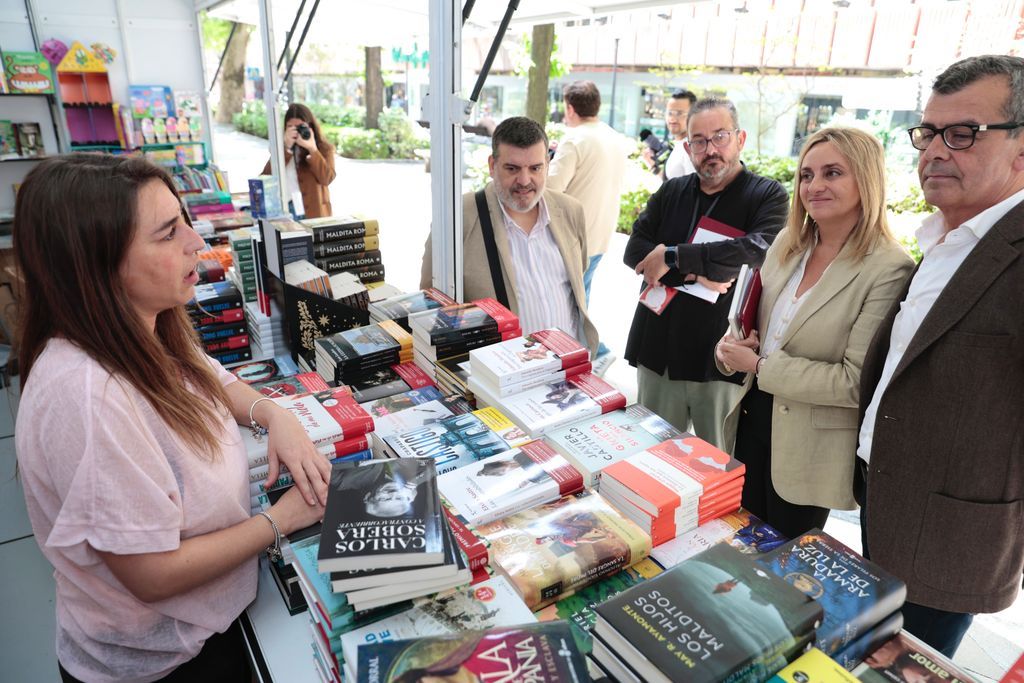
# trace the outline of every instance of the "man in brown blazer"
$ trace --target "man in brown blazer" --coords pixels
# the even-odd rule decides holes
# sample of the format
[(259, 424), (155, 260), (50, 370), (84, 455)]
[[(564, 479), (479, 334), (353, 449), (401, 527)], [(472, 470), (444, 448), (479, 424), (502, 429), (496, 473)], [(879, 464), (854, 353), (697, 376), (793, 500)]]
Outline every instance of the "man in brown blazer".
[(1024, 574), (1024, 133), (1024, 60), (1014, 56), (981, 56), (958, 61), (937, 77), (920, 125), (909, 130), (912, 143), (919, 151), (919, 174), (924, 197), (940, 211), (925, 221), (917, 234), (924, 256), (898, 301), (883, 320), (868, 351), (862, 371), (861, 423), (855, 493), (861, 503), (865, 554), (908, 583), (904, 628), (952, 657), (976, 612), (997, 612), (1013, 604)]
[[(582, 204), (571, 197), (545, 188), (548, 169), (548, 142), (543, 127), (526, 117), (511, 117), (497, 126), (492, 137), (492, 154), (489, 158), (491, 180), (483, 191), (493, 234), (501, 280), (506, 294), (508, 307), (519, 317), (524, 334), (551, 327), (557, 327), (576, 337), (594, 353), (598, 347), (598, 334), (587, 313), (583, 274), (588, 264), (586, 225)], [(476, 196), (473, 192), (463, 195), (463, 292), (466, 301), (487, 297), (498, 298), (490, 267)], [(421, 269), (421, 288), (432, 287), (432, 245), (428, 237)]]

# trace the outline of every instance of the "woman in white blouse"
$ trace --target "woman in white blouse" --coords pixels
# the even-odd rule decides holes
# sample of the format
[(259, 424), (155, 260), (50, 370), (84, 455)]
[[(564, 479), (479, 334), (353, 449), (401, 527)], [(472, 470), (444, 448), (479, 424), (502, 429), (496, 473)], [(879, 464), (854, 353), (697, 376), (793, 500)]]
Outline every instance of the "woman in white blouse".
[(736, 432), (735, 456), (747, 465), (742, 505), (790, 538), (824, 524), (831, 509), (856, 509), (852, 488), (857, 434), (860, 371), (867, 348), (882, 317), (900, 293), (914, 263), (889, 232), (885, 212), (884, 152), (878, 140), (863, 131), (846, 128), (825, 128), (810, 136), (803, 147), (798, 164), (798, 178), (788, 223), (767, 253), (761, 272), (763, 290), (758, 309), (758, 329), (741, 341), (725, 335), (715, 353), (722, 372), (748, 372), (743, 398), (726, 419), (726, 430)]

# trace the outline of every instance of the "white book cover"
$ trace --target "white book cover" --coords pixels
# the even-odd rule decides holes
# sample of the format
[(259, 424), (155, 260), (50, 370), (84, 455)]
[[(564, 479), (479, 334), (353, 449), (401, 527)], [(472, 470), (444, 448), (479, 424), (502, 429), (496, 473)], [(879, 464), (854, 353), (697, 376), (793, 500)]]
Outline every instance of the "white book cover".
[(589, 351), (575, 339), (558, 329), (548, 329), (473, 350), (469, 354), (472, 374), (498, 388), (508, 385), (523, 383), (533, 378), (548, 376), (573, 366), (589, 361)]
[(486, 524), (537, 505), (583, 490), (583, 479), (579, 472), (563, 457), (543, 441), (537, 440), (438, 476), (438, 488), (444, 498), (451, 503), (470, 525)]
[(438, 400), (432, 400), (394, 413), (374, 418), (374, 436), (379, 439), (404, 432), (424, 425), (433, 423), (453, 415), (453, 413)]
[(536, 618), (525, 604), (512, 584), (504, 576), (495, 576), (481, 583), (419, 600), (408, 610), (341, 635), (342, 650), (346, 670), (350, 670), (356, 681), (357, 647), (396, 640), (455, 633), (536, 622)]
[[(700, 497), (704, 491), (702, 485), (676, 466), (644, 449), (605, 471), (602, 477), (602, 492), (614, 492), (656, 517), (672, 509), (676, 516), (686, 519), (696, 516)], [(658, 497), (652, 499), (649, 487), (657, 488)], [(659, 501), (665, 502), (662, 511), (658, 509)], [(643, 486), (635, 486), (635, 480), (641, 481)], [(624, 474), (630, 474), (629, 478), (618, 478)]]

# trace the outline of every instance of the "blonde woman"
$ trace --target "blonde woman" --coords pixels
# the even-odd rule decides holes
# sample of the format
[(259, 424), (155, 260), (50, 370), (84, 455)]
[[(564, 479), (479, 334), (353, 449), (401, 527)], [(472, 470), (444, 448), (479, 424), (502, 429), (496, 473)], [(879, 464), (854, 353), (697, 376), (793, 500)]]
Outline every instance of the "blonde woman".
[(758, 329), (741, 341), (726, 334), (715, 351), (722, 372), (747, 372), (744, 396), (726, 418), (726, 430), (736, 432), (735, 456), (747, 466), (742, 505), (790, 538), (824, 524), (831, 509), (856, 509), (852, 488), (857, 436), (860, 371), (867, 348), (884, 313), (898, 295), (914, 264), (890, 233), (885, 213), (884, 156), (880, 143), (866, 132), (847, 128), (825, 128), (811, 135), (799, 156), (797, 186), (787, 224), (767, 253), (761, 273), (764, 288), (758, 308)]

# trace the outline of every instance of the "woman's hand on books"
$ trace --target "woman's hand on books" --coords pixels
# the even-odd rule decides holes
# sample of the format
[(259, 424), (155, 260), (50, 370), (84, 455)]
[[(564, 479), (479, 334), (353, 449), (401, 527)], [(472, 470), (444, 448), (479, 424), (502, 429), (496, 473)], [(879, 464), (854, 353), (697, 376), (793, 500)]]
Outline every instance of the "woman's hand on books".
[(276, 504), (270, 507), (267, 511), (277, 523), (283, 535), (287, 535), (311, 525), (323, 519), (324, 509), (322, 504), (309, 505), (300, 491), (293, 487), (283, 494)]
[(754, 373), (757, 369), (757, 364), (760, 359), (756, 350), (759, 346), (758, 334), (755, 329), (747, 338), (738, 340), (727, 333), (717, 345), (715, 352), (718, 361), (728, 367), (737, 371)]
[(278, 409), (274, 411), (268, 425), (268, 463), (269, 467), (266, 485), (271, 485), (279, 475), (279, 465), (285, 465), (293, 477), (295, 485), (309, 506), (323, 506), (326, 502), (327, 490), (331, 473), (331, 465), (326, 457), (318, 453), (302, 426), (292, 413), (276, 405)]

